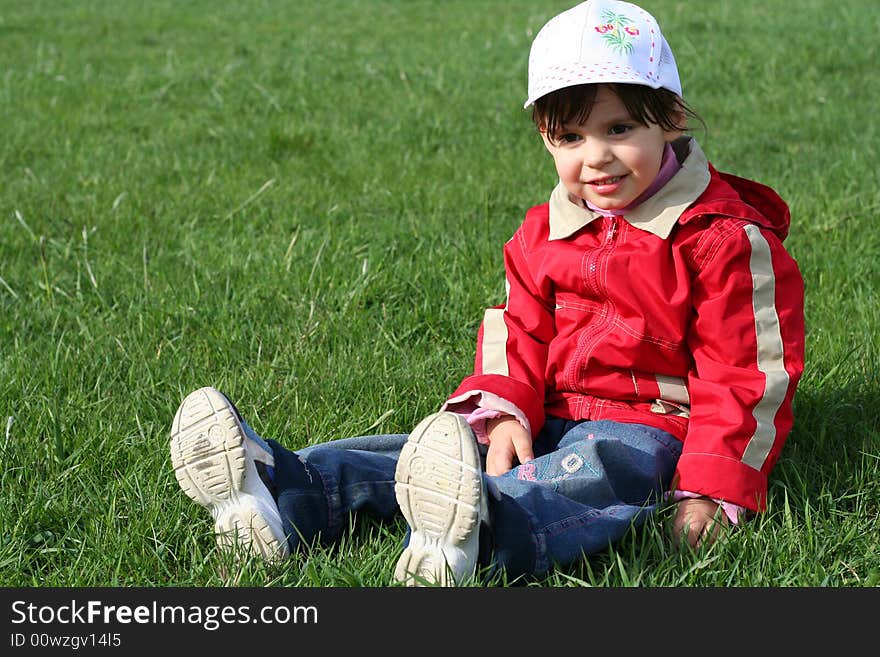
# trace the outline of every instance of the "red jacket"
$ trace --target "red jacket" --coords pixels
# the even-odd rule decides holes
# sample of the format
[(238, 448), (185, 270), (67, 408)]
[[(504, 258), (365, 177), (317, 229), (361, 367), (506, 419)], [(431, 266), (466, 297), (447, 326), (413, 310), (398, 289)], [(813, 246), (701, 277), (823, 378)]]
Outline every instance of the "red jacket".
[(676, 144), (683, 167), (663, 188), (624, 217), (605, 218), (570, 202), (563, 186), (558, 186), (548, 203), (533, 207), (504, 249), (508, 294), (506, 304), (487, 310), (479, 332), (474, 373), (466, 378), (449, 399), (456, 402), (486, 391), (500, 397), (521, 409), (533, 437), (539, 432), (547, 415), (573, 419), (604, 419), (652, 425), (667, 431), (684, 441), (675, 487), (757, 510), (765, 509), (768, 478), (793, 423), (792, 400), (802, 371), (804, 345), (803, 282), (796, 263), (782, 245), (791, 221), (786, 203), (769, 187), (714, 170), (694, 140)]

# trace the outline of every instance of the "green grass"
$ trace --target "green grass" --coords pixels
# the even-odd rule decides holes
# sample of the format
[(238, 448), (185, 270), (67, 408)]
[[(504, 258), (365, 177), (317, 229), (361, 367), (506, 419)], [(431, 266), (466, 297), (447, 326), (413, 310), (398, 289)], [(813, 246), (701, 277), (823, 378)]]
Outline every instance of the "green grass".
[[(340, 543), (271, 568), (253, 561), (236, 570), (215, 550), (209, 516), (180, 492), (171, 470), (167, 447), (172, 414), (187, 391), (210, 383), (228, 392), (257, 431), (293, 447), (364, 433), (405, 432), (439, 405), (472, 366), (474, 338), (483, 310), (503, 295), (501, 248), (530, 206), (544, 201), (555, 181), (553, 167), (523, 109), (528, 48), (536, 29), (568, 4), (546, 0), (485, 1), (155, 2), (1, 0), (0, 13), (0, 584), (7, 586), (201, 586), (205, 585), (384, 586), (389, 581), (405, 525), (360, 519)], [(717, 167), (771, 184), (790, 202), (794, 223), (787, 245), (801, 266), (807, 288), (807, 367), (796, 401), (796, 426), (771, 480), (768, 513), (699, 554), (671, 548), (661, 518), (615, 546), (536, 583), (547, 586), (872, 586), (880, 583), (880, 384), (880, 258), (876, 60), (880, 5), (871, 1), (777, 0), (707, 3), (653, 0), (644, 5), (658, 16), (677, 57), (686, 97), (709, 125), (696, 135)]]

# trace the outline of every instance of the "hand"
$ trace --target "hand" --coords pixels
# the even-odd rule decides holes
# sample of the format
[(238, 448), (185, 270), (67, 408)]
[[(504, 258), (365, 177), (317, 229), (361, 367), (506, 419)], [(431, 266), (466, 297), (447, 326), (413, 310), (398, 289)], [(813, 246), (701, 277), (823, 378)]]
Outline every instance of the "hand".
[(678, 545), (683, 539), (691, 548), (696, 548), (713, 543), (718, 536), (720, 530), (728, 525), (729, 521), (718, 503), (708, 498), (689, 498), (678, 501), (678, 507), (672, 524), (673, 540)]
[(498, 476), (512, 469), (516, 460), (521, 464), (534, 458), (532, 446), (532, 438), (522, 425), (512, 416), (507, 415), (491, 419), (487, 424), (487, 433), (490, 442), (486, 460), (486, 474)]

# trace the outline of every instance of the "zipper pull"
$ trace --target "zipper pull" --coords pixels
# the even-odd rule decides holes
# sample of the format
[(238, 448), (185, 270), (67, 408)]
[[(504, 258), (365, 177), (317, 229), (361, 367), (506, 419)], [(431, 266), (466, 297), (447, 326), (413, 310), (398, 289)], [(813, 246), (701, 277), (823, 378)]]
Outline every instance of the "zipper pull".
[(613, 217), (610, 220), (611, 224), (607, 231), (606, 236), (606, 244), (612, 241), (616, 233), (617, 229), (617, 219)]

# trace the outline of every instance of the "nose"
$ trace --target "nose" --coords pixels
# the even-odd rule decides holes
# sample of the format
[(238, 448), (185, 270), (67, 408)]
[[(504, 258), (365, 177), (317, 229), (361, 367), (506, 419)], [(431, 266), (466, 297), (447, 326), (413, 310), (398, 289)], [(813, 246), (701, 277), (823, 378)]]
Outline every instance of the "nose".
[(587, 137), (582, 144), (582, 154), (584, 166), (591, 168), (598, 168), (608, 163), (614, 158), (608, 143), (604, 139), (593, 137)]

